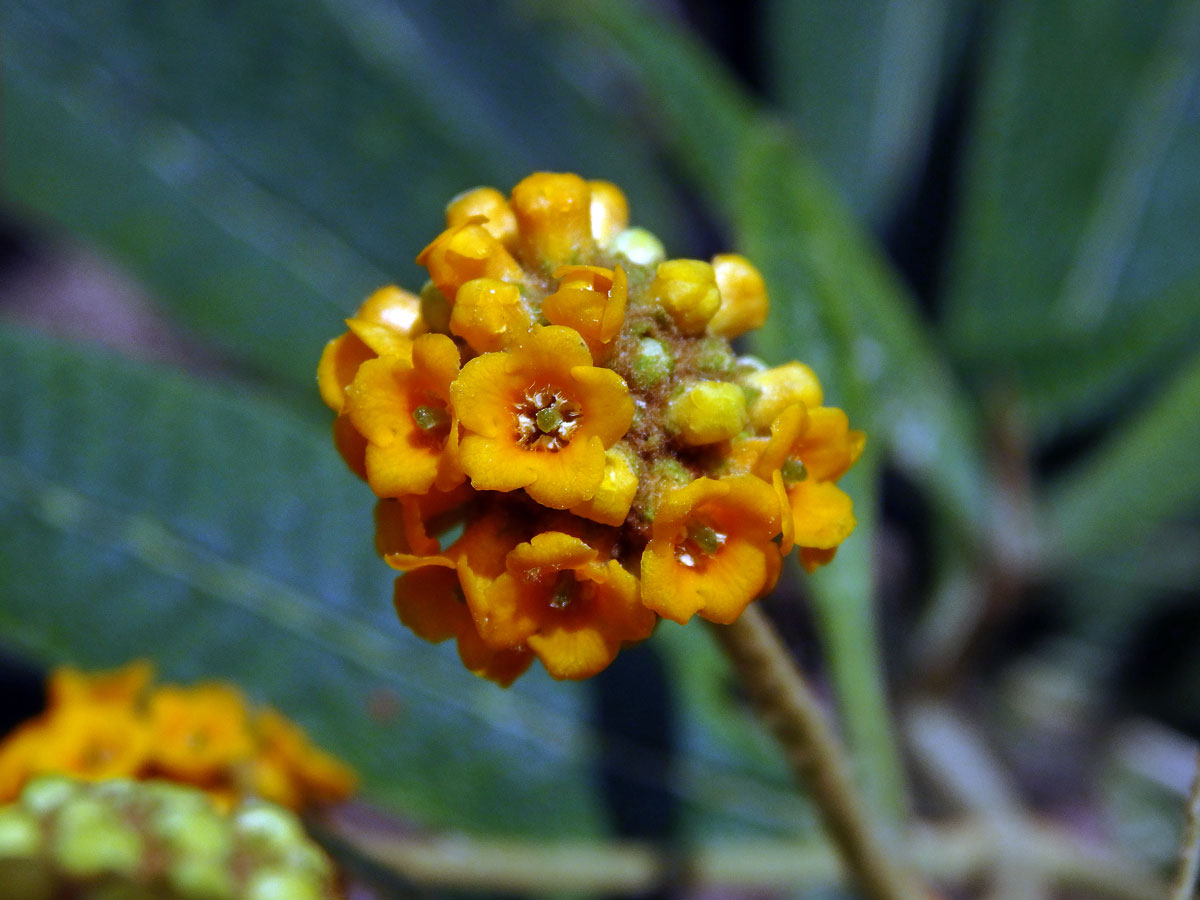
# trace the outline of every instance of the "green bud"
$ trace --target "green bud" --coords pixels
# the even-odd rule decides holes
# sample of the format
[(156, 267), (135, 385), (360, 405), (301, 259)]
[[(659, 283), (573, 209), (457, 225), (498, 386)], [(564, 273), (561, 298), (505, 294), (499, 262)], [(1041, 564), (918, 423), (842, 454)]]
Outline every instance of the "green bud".
[(173, 862), (167, 873), (167, 880), (176, 893), (191, 900), (234, 900), (237, 896), (236, 886), (228, 865), (228, 860), (186, 856), (186, 855)]
[(79, 785), (76, 781), (60, 776), (41, 776), (28, 783), (23, 789), (20, 800), (22, 806), (37, 816), (42, 817), (56, 810), (77, 794)]
[(326, 894), (318, 880), (305, 873), (280, 869), (267, 869), (253, 874), (246, 888), (244, 900), (325, 900)]
[(638, 348), (632, 364), (632, 377), (635, 387), (642, 389), (649, 388), (669, 377), (674, 367), (674, 360), (664, 342), (651, 338), (644, 338), (639, 341)]
[(85, 878), (110, 873), (132, 876), (142, 864), (143, 842), (138, 832), (127, 824), (109, 807), (97, 799), (85, 796), (69, 802), (60, 811), (57, 817), (52, 853), (60, 868), (71, 876)]
[(701, 373), (709, 375), (725, 375), (733, 370), (735, 361), (727, 341), (720, 338), (707, 337), (698, 342), (698, 351), (694, 362)]
[(623, 257), (633, 264), (643, 266), (652, 266), (666, 258), (666, 251), (661, 241), (652, 233), (644, 228), (634, 227), (621, 232), (614, 238), (611, 246), (614, 253)]
[(264, 804), (253, 804), (244, 807), (235, 814), (234, 826), (239, 837), (246, 842), (280, 852), (292, 844), (302, 842), (307, 839), (299, 819), (291, 813), (281, 808)]
[(0, 808), (0, 857), (28, 857), (37, 854), (41, 841), (41, 833), (37, 819), (27, 811), (15, 806)]

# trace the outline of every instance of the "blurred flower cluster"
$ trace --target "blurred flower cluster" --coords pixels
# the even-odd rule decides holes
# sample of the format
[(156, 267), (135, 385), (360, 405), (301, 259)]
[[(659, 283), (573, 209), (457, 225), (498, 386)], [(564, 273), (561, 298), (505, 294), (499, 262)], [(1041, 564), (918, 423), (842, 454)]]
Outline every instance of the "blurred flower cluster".
[(355, 774), (336, 758), (312, 744), (301, 728), (272, 708), (252, 709), (237, 687), (216, 681), (187, 686), (169, 684), (152, 686), (153, 668), (148, 662), (135, 661), (117, 670), (91, 673), (60, 667), (49, 678), (47, 710), (20, 727), (0, 744), (0, 802), (13, 799), (29, 779), (51, 772), (89, 780), (120, 778), (161, 779), (201, 788), (226, 809), (245, 797), (259, 797), (292, 809), (342, 800), (355, 789)]
[(431, 277), (419, 296), (388, 286), (369, 297), (323, 353), (317, 376), (324, 401), (335, 411), (334, 440), (345, 461), (377, 494), (377, 548), (389, 564), (405, 573), (396, 582), (395, 603), (401, 620), (429, 641), (455, 638), (466, 667), (505, 685), (538, 657), (553, 678), (588, 678), (609, 665), (623, 644), (647, 638), (660, 616), (684, 624), (694, 615), (727, 624), (775, 585), (784, 556), (795, 546), (809, 571), (829, 561), (855, 525), (850, 498), (834, 483), (856, 461), (865, 440), (841, 410), (824, 406), (821, 385), (809, 367), (795, 362), (773, 368), (732, 350), (730, 340), (765, 323), (769, 304), (762, 276), (745, 257), (725, 253), (710, 260), (667, 259), (660, 240), (642, 228), (629, 228), (627, 199), (615, 185), (570, 174), (537, 173), (521, 181), (507, 197), (493, 188), (472, 189), (450, 201), (444, 231), (417, 257)]
[(61, 776), (40, 776), (27, 784), (16, 802), (0, 808), (0, 883), (5, 897), (21, 900), (302, 900), (335, 900), (341, 896), (336, 869), (324, 852), (309, 839), (296, 815), (263, 801), (250, 801), (230, 810), (220, 810), (201, 789), (160, 781), (144, 782), (118, 778), (91, 783)]

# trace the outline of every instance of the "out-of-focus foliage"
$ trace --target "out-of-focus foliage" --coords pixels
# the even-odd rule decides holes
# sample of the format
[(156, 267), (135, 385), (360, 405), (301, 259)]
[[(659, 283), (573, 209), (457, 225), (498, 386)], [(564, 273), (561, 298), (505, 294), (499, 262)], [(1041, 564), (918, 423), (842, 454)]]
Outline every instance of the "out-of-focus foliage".
[[(168, 677), (225, 676), (288, 712), (363, 773), (371, 800), (431, 824), (553, 835), (603, 830), (590, 689), (531, 677), (507, 693), (465, 676), (448, 648), (430, 648), (404, 634), (387, 602), (391, 576), (371, 550), (369, 498), (332, 452), (312, 375), (320, 348), (369, 290), (386, 281), (421, 287), (413, 257), (440, 228), (443, 203), (458, 191), (484, 182), (505, 190), (532, 169), (570, 170), (619, 183), (630, 197), (634, 222), (658, 232), (673, 256), (737, 249), (761, 266), (773, 295), (772, 321), (755, 350), (772, 362), (797, 357), (811, 363), (872, 444), (851, 481), (861, 526), (832, 567), (784, 599), (789, 614), (809, 595), (848, 734), (875, 802), (898, 814), (906, 795), (879, 668), (879, 583), (893, 583), (883, 533), (916, 526), (921, 557), (900, 567), (931, 573), (902, 599), (944, 669), (955, 672), (981, 637), (970, 625), (1066, 597), (1053, 611), (1063, 636), (1119, 653), (1151, 612), (1194, 586), (1199, 572), (1197, 443), (1200, 438), (1200, 11), (1188, 0), (861, 3), (771, 2), (758, 9), (746, 51), (761, 88), (753, 92), (689, 28), (655, 4), (598, 0), (577, 3), (353, 0), (312, 4), (2, 0), (6, 212), (94, 243), (146, 284), (171, 323), (212, 361), (219, 377), (186, 374), (0, 325), (0, 643), (39, 664), (109, 665), (149, 653)], [(640, 785), (665, 783), (689, 833), (794, 832), (810, 823), (764, 735), (751, 724), (705, 634), (662, 626), (645, 651), (662, 658), (682, 729), (673, 755), (604, 733), (625, 776)], [(918, 300), (877, 239), (915, 226), (903, 212), (931, 178), (952, 188), (944, 252), (922, 263), (943, 272), (942, 284)], [(882, 517), (882, 472), (900, 472), (925, 512)], [(908, 618), (891, 624), (894, 694), (911, 689), (908, 642), (918, 626)], [(967, 124), (949, 145), (934, 138), (957, 104)], [(1102, 693), (1112, 666), (1069, 670)]]

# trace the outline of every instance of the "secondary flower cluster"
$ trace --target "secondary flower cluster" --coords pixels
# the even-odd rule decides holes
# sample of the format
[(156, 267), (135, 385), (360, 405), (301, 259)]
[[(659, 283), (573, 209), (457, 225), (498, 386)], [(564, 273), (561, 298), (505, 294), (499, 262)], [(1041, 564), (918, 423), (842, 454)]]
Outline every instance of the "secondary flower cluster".
[(710, 260), (668, 259), (654, 234), (628, 226), (627, 200), (615, 185), (570, 174), (536, 173), (519, 182), (508, 197), (490, 187), (457, 196), (447, 207), (447, 227), (417, 258), (431, 277), (419, 296), (389, 285), (369, 297), (325, 350), (317, 374), (323, 400), (337, 413), (333, 437), (344, 460), (379, 496), (376, 517), (377, 549), (389, 564), (405, 573), (396, 582), (395, 604), (402, 621), (428, 641), (456, 638), (461, 659), (471, 671), (508, 685), (537, 657), (554, 678), (587, 678), (608, 666), (624, 643), (646, 639), (660, 616), (683, 624), (694, 615), (727, 624), (776, 583), (783, 557), (795, 546), (808, 570), (828, 562), (855, 525), (850, 498), (834, 483), (858, 459), (864, 440), (839, 409), (824, 406), (820, 383), (807, 365), (793, 363), (773, 368), (732, 351), (729, 340), (763, 324), (769, 307), (762, 276), (744, 257), (725, 253)]
[(151, 900), (336, 900), (343, 897), (333, 863), (307, 835), (295, 814), (258, 800), (228, 811), (218, 809), (204, 791), (167, 782), (143, 782), (124, 779), (86, 782), (61, 776), (40, 776), (26, 785), (16, 803), (0, 807), (0, 881), (5, 897), (26, 900)]
[(153, 668), (142, 660), (117, 670), (89, 674), (70, 668), (57, 669), (49, 679), (47, 711), (19, 728), (0, 744), (0, 803), (14, 798), (28, 779), (51, 772), (91, 780), (118, 778), (160, 778), (204, 789), (219, 803), (228, 807), (241, 798), (256, 796), (292, 809), (344, 799), (355, 787), (355, 774), (336, 758), (314, 746), (298, 726), (273, 709), (250, 710), (240, 690), (225, 683), (209, 682), (187, 687), (167, 684), (151, 688)]

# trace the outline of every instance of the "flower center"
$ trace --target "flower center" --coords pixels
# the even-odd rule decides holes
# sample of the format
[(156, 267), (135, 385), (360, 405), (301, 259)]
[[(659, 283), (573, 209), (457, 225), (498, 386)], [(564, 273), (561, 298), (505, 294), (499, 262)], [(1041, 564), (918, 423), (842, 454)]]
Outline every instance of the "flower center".
[(449, 413), (445, 405), (439, 400), (430, 398), (427, 402), (413, 408), (411, 415), (418, 429), (416, 434), (419, 438), (419, 443), (440, 447), (449, 435), (451, 422)]
[(578, 425), (581, 414), (579, 407), (552, 389), (531, 387), (517, 403), (515, 409), (516, 436), (519, 445), (526, 449), (557, 451), (568, 444)]
[(688, 524), (685, 538), (676, 546), (675, 555), (680, 564), (689, 568), (702, 568), (709, 558), (715, 555), (727, 541), (727, 535), (707, 525), (692, 521)]

